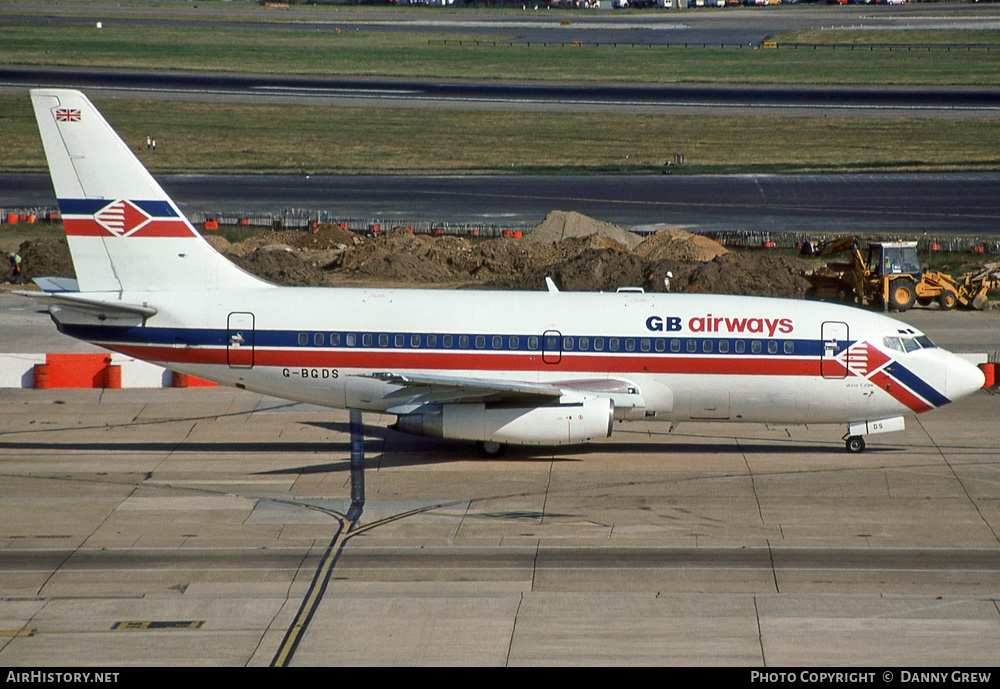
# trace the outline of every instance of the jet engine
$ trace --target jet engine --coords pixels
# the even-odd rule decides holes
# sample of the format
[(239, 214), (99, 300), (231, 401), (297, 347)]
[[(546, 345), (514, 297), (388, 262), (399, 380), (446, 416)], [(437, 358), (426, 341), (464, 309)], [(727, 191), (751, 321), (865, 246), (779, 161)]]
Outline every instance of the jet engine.
[(444, 404), (431, 411), (400, 415), (393, 427), (402, 432), (418, 435), (496, 443), (531, 444), (575, 444), (611, 436), (614, 418), (614, 402), (606, 397), (596, 397), (575, 402), (532, 407), (488, 405), (482, 403)]

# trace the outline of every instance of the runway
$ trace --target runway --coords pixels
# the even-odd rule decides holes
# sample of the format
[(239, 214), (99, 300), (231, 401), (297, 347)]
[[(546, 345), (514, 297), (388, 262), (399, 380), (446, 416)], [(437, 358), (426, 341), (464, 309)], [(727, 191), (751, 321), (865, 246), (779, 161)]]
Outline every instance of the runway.
[[(671, 433), (658, 423), (619, 424), (608, 441), (580, 447), (515, 449), (502, 459), (480, 460), (470, 444), (409, 437), (385, 429), (389, 418), (366, 414), (366, 503), (357, 529), (344, 531), (350, 498), (347, 415), (231, 389), (0, 390), (0, 540), (0, 661), (6, 666), (265, 665), (730, 665), (750, 667), (857, 665), (896, 667), (993, 665), (1000, 637), (996, 592), (1000, 583), (1000, 442), (992, 431), (1000, 409), (1000, 397), (983, 391), (960, 403), (908, 421), (906, 432), (871, 437), (865, 454), (844, 453), (840, 428), (684, 424)], [(942, 344), (977, 352), (1000, 347), (1000, 315), (927, 310), (906, 315)], [(293, 646), (288, 634), (308, 603), (311, 615)]]
[[(660, 224), (701, 232), (713, 231), (871, 233), (996, 236), (1000, 223), (1000, 174), (958, 172), (917, 174), (783, 175), (519, 176), (252, 176), (163, 175), (157, 178), (187, 215), (236, 216), (257, 213), (279, 214), (291, 208), (325, 212), (338, 219), (367, 219), (385, 224), (414, 222), (519, 225), (536, 225), (552, 210), (571, 210), (630, 229)], [(48, 175), (0, 175), (0, 208), (57, 207)]]

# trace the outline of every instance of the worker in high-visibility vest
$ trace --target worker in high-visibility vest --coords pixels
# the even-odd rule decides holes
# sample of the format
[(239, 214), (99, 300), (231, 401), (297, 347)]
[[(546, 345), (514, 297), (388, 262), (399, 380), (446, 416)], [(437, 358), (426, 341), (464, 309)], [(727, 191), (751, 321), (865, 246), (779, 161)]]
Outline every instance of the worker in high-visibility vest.
[(19, 254), (15, 253), (7, 252), (6, 256), (10, 264), (10, 270), (5, 278), (7, 282), (17, 283), (21, 282), (22, 268), (22, 260)]

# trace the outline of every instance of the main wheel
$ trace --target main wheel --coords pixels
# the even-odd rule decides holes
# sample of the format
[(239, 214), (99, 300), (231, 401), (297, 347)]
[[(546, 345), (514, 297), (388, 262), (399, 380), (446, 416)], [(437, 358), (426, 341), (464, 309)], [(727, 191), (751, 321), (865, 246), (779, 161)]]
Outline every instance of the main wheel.
[(911, 278), (905, 277), (901, 277), (891, 282), (889, 289), (889, 304), (890, 308), (900, 311), (905, 311), (912, 307), (916, 299), (915, 284)]
[(943, 290), (938, 299), (939, 305), (942, 310), (951, 310), (957, 305), (957, 295), (953, 292)]
[(482, 457), (489, 458), (502, 456), (506, 451), (506, 446), (500, 443), (487, 441), (477, 441), (476, 445), (477, 451)]
[(846, 450), (851, 453), (859, 453), (864, 451), (865, 447), (865, 441), (863, 436), (851, 436), (846, 439)]

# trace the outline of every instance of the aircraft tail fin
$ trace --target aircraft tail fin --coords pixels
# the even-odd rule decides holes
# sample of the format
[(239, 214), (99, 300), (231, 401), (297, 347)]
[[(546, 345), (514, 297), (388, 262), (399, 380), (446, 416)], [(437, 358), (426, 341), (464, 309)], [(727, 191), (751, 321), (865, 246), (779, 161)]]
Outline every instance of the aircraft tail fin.
[(246, 288), (268, 285), (228, 261), (203, 239), (129, 148), (84, 94), (74, 90), (36, 89), (30, 93), (81, 292), (160, 291), (182, 289)]

